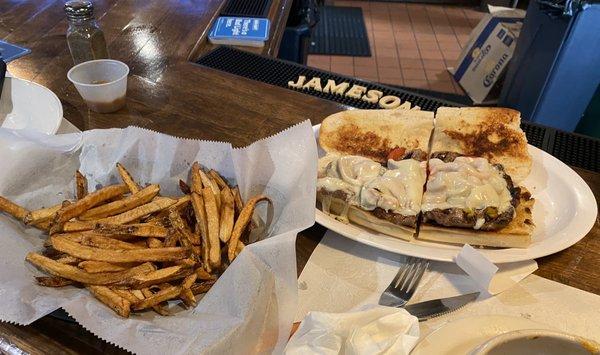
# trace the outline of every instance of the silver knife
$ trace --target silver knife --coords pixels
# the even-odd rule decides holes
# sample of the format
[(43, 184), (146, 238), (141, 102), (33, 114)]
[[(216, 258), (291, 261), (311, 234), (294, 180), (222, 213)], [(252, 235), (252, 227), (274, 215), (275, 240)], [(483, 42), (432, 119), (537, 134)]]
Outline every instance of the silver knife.
[(422, 302), (405, 306), (404, 308), (411, 314), (417, 317), (421, 321), (422, 321), (448, 313), (460, 308), (476, 299), (479, 295), (479, 292), (456, 296)]

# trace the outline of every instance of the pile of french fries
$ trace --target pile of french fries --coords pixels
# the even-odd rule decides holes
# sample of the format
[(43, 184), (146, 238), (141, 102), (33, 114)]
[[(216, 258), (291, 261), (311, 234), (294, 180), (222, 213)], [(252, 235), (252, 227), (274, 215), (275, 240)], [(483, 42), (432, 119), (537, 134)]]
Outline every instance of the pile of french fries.
[(151, 309), (161, 315), (169, 314), (164, 302), (179, 299), (185, 307), (194, 307), (200, 295), (208, 291), (220, 275), (246, 245), (252, 224), (251, 220), (256, 204), (262, 201), (272, 202), (267, 196), (258, 195), (243, 203), (238, 187), (232, 187), (214, 169), (205, 173), (197, 162), (192, 165), (190, 184), (180, 180), (179, 184), (184, 197), (166, 197), (160, 195), (160, 186), (155, 184), (140, 187), (121, 163), (116, 165), (123, 183), (104, 187), (89, 194), (87, 180), (78, 170), (75, 175), (77, 200), (63, 202), (55, 206), (30, 211), (0, 196), (0, 211), (10, 214), (27, 225), (36, 227), (49, 233), (42, 253), (28, 253), (26, 260), (51, 276), (35, 278), (40, 285), (54, 287), (73, 285), (87, 288), (94, 296), (121, 316), (128, 317), (131, 311), (141, 311)]

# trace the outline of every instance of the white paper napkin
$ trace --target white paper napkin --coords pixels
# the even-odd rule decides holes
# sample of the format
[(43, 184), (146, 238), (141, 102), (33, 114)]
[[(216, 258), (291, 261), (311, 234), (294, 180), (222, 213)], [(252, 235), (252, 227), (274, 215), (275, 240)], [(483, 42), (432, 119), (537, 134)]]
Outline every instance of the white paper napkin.
[[(401, 255), (385, 251), (356, 242), (329, 230), (314, 251), (298, 279), (299, 303), (295, 319), (300, 322), (309, 311), (340, 312), (354, 311), (365, 305), (378, 303), (379, 298), (396, 274), (406, 257)], [(486, 298), (492, 293), (483, 281), (474, 279), (454, 263), (432, 262), (429, 269), (424, 275), (416, 292), (409, 303), (415, 303), (427, 300), (453, 296), (479, 291), (486, 291), (479, 298)], [(492, 290), (497, 292), (503, 287), (510, 287), (537, 269), (537, 264), (534, 260), (516, 264), (499, 264), (497, 271), (492, 279), (500, 278), (513, 282), (492, 283)]]
[(285, 351), (287, 355), (324, 354), (361, 355), (376, 355), (381, 354), (408, 355), (419, 339), (419, 328), (418, 319), (403, 309), (372, 305), (357, 311), (344, 313), (310, 312), (302, 322), (299, 328), (289, 341)]
[(159, 183), (164, 195), (179, 195), (178, 179), (186, 180), (192, 163), (196, 161), (209, 168), (217, 169), (227, 178), (236, 180), (244, 197), (257, 193), (265, 193), (274, 200), (275, 214), (270, 237), (246, 247), (194, 310), (186, 310), (171, 304), (174, 316), (162, 317), (150, 312), (132, 315), (128, 320), (121, 318), (82, 289), (67, 287), (54, 289), (37, 286), (33, 277), (39, 272), (23, 260), (28, 252), (42, 249), (43, 239), (39, 231), (26, 227), (4, 214), (0, 214), (0, 234), (2, 241), (0, 252), (0, 320), (27, 325), (61, 306), (84, 327), (101, 338), (135, 353), (154, 354), (215, 353), (258, 353), (281, 352), (286, 344), (296, 308), (297, 294), (295, 239), (297, 232), (314, 224), (316, 164), (316, 146), (310, 122), (306, 121), (243, 149), (233, 149), (230, 144), (178, 138), (134, 127), (123, 129), (94, 130), (76, 134), (39, 137), (0, 129), (0, 194), (30, 209), (50, 206), (74, 195), (74, 171), (79, 168), (88, 178), (90, 189), (120, 181), (114, 163), (122, 162), (140, 183)]

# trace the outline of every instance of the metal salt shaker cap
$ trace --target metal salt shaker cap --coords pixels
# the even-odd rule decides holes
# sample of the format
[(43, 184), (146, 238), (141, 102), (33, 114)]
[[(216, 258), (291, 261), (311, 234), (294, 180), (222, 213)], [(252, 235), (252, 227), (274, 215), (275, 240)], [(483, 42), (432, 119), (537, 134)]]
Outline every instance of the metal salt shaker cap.
[(66, 14), (68, 19), (85, 19), (93, 17), (93, 5), (91, 1), (83, 0), (71, 0), (66, 2), (64, 6), (64, 10)]

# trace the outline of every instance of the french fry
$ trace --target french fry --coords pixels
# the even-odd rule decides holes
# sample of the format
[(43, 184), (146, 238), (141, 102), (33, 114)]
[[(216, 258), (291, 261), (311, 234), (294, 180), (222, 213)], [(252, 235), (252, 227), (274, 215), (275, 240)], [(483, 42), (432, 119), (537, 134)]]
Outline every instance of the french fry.
[(177, 199), (176, 203), (170, 207), (178, 210), (182, 210), (185, 207), (190, 203), (191, 199), (189, 195), (187, 195)]
[(181, 190), (183, 194), (188, 195), (191, 193), (191, 189), (189, 185), (187, 183), (180, 179), (179, 181), (179, 185), (180, 189)]
[(112, 309), (121, 316), (126, 318), (129, 317), (131, 306), (130, 302), (116, 293), (108, 287), (104, 286), (98, 286), (90, 285), (86, 287), (96, 298), (106, 305)]
[(97, 220), (98, 223), (111, 224), (123, 224), (131, 222), (137, 219), (150, 214), (160, 211), (169, 207), (176, 203), (177, 201), (170, 198), (162, 197), (156, 197), (153, 201), (117, 215), (110, 217)]
[(245, 246), (245, 244), (240, 240), (237, 245), (235, 253), (235, 257), (237, 257), (241, 252)]
[(198, 162), (194, 162), (191, 169), (191, 181), (192, 179), (191, 191), (199, 194), (202, 192), (202, 188), (205, 187), (209, 187), (207, 186), (203, 186), (200, 166)]
[(159, 304), (164, 301), (166, 301), (176, 297), (180, 294), (182, 288), (179, 286), (171, 286), (156, 293), (151, 296), (146, 298), (133, 306), (133, 310), (141, 310), (146, 309)]
[(155, 267), (150, 263), (146, 263), (130, 269), (119, 272), (101, 273), (92, 274), (70, 265), (62, 264), (36, 253), (31, 252), (27, 254), (26, 260), (35, 266), (54, 276), (62, 277), (67, 279), (86, 284), (95, 285), (109, 285), (130, 277), (140, 274), (144, 274), (155, 270)]
[(72, 265), (73, 264), (77, 264), (82, 261), (81, 260), (72, 256), (68, 255), (65, 255), (55, 260), (60, 263)]
[(128, 262), (167, 261), (172, 261), (186, 258), (190, 256), (191, 250), (179, 247), (147, 249), (123, 250), (113, 250), (103, 249), (80, 245), (65, 238), (57, 237), (51, 237), (52, 246), (57, 250), (64, 252), (84, 260), (91, 260), (121, 263)]
[(126, 185), (110, 185), (87, 195), (83, 198), (65, 207), (58, 212), (56, 222), (59, 224), (65, 223), (71, 219), (79, 216), (89, 209), (103, 202), (128, 191)]
[(208, 229), (206, 213), (204, 205), (204, 201), (202, 195), (202, 189), (198, 192), (194, 191), (191, 195), (192, 205), (196, 221), (196, 233), (200, 235), (202, 248), (202, 260), (205, 266), (210, 269), (209, 264), (209, 250)]
[(97, 223), (93, 231), (100, 234), (115, 235), (128, 235), (140, 237), (165, 238), (168, 234), (168, 229), (164, 227), (150, 224), (146, 223), (136, 224), (116, 225)]
[(114, 201), (101, 206), (96, 207), (89, 210), (79, 216), (79, 220), (92, 220), (99, 219), (119, 214), (150, 202), (160, 191), (159, 185), (149, 185), (143, 189), (121, 200)]
[(185, 277), (182, 283), (182, 287), (185, 289), (189, 289), (195, 282), (198, 276), (196, 273), (193, 273)]
[(190, 289), (189, 288), (187, 289), (183, 288), (179, 294), (179, 298), (183, 301), (186, 306), (191, 307), (195, 307), (197, 304), (197, 300), (196, 300), (194, 295)]
[(216, 171), (211, 169), (208, 173), (211, 178), (216, 182), (220, 189), (222, 189), (229, 188), (229, 186), (221, 175)]
[(81, 245), (94, 247), (102, 249), (132, 250), (139, 249), (145, 249), (146, 245), (145, 244), (141, 246), (115, 239), (99, 235), (91, 234), (87, 234), (82, 237), (81, 241)]
[[(95, 225), (96, 225), (95, 221), (80, 221), (74, 220), (76, 221), (71, 221), (67, 222), (63, 225), (62, 232), (79, 232), (88, 231), (94, 229)], [(53, 233), (51, 232), (51, 234), (55, 234)]]
[[(152, 306), (151, 307), (154, 311), (160, 315), (164, 316), (168, 316), (170, 315), (169, 311), (164, 308), (160, 303), (159, 303)], [(153, 293), (147, 288), (140, 290), (132, 290), (132, 292), (142, 292), (142, 299), (148, 298), (153, 296)]]
[(198, 245), (201, 243), (199, 235), (192, 233), (187, 224), (181, 217), (177, 210), (171, 209), (170, 211), (169, 218), (173, 227), (178, 230), (181, 235), (185, 238), (193, 245)]
[(120, 289), (111, 287), (110, 289), (117, 294), (128, 301), (131, 304), (135, 304), (137, 303), (141, 300), (137, 297), (129, 290)]
[(124, 263), (118, 264), (100, 261), (85, 260), (87, 261), (82, 261), (78, 263), (78, 267), (84, 270), (89, 273), (93, 273), (114, 272), (127, 270), (140, 264), (138, 263), (129, 263), (131, 264)]
[(211, 275), (202, 268), (197, 268), (196, 271), (195, 271), (198, 277), (198, 279), (203, 280), (212, 280), (216, 279), (216, 277), (212, 275)]
[(118, 285), (130, 287), (134, 289), (141, 289), (171, 281), (184, 278), (194, 272), (193, 270), (180, 265), (163, 268), (143, 275), (137, 275), (119, 282)]
[(32, 211), (27, 214), (23, 219), (23, 223), (26, 225), (34, 224), (33, 225), (37, 224), (51, 220), (58, 211), (63, 207), (62, 203), (57, 205), (53, 206)]
[[(201, 179), (203, 187), (205, 188), (209, 187), (213, 193), (214, 194), (217, 207), (217, 211), (219, 211), (221, 203), (220, 198), (220, 190), (218, 184), (213, 180), (196, 165), (197, 170), (196, 170)], [(192, 167), (192, 174), (195, 174), (194, 173), (194, 164)]]
[(220, 243), (219, 236), (219, 221), (218, 210), (216, 204), (215, 195), (210, 187), (203, 188), (203, 195), (205, 204), (205, 208), (207, 220), (209, 256), (209, 262), (210, 266), (216, 268), (220, 267), (221, 263)]
[(160, 248), (164, 247), (163, 242), (159, 239), (155, 238), (151, 237), (153, 238), (147, 238), (147, 246), (150, 248)]
[(174, 262), (172, 262), (176, 265), (180, 265), (185, 267), (194, 268), (192, 267), (196, 266), (197, 262), (191, 258), (187, 258), (187, 259), (178, 260)]
[(164, 247), (173, 247), (177, 245), (177, 241), (179, 240), (179, 236), (178, 233), (174, 232), (172, 232), (166, 237), (163, 243)]
[(47, 287), (62, 287), (75, 284), (75, 282), (74, 281), (63, 278), (61, 277), (51, 276), (49, 277), (35, 277), (36, 280), (39, 285)]
[(212, 286), (213, 286), (216, 281), (217, 280), (211, 280), (207, 281), (203, 281), (202, 283), (197, 283), (193, 285), (192, 284), (191, 290), (194, 295), (195, 295), (208, 292)]
[(122, 164), (118, 163), (117, 162), (116, 166), (121, 177), (124, 183), (128, 188), (131, 193), (134, 194), (140, 191), (140, 189), (139, 185), (135, 182), (130, 174)]
[(0, 197), (0, 212), (4, 212), (20, 220), (22, 220), (29, 212), (28, 210), (1, 196)]
[(239, 188), (240, 187), (236, 186), (232, 189), (232, 193), (234, 197), (235, 215), (239, 216), (244, 204), (239, 191)]
[(88, 194), (88, 184), (87, 179), (78, 169), (75, 174), (76, 182), (76, 196), (78, 200), (80, 200)]
[(234, 223), (234, 198), (229, 188), (226, 184), (221, 191), (221, 206), (220, 219), (219, 238), (222, 242), (226, 243), (229, 239), (231, 235), (233, 229)]
[(230, 262), (234, 260), (236, 251), (240, 237), (246, 228), (252, 217), (255, 208), (257, 203), (261, 201), (267, 201), (272, 205), (272, 201), (266, 196), (262, 195), (251, 198), (243, 208), (234, 226), (228, 245), (228, 258)]

